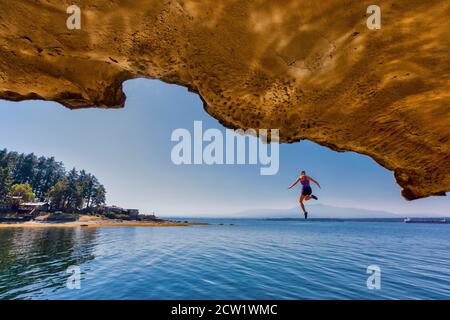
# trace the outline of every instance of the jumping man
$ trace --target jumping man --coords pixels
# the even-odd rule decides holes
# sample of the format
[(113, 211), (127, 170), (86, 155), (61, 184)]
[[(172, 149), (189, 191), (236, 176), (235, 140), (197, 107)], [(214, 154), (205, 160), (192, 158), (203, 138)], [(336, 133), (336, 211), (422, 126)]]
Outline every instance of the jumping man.
[(304, 213), (305, 219), (309, 218), (308, 217), (308, 213), (305, 209), (305, 207), (303, 201), (307, 201), (311, 199), (311, 198), (317, 200), (319, 199), (314, 195), (312, 195), (312, 189), (310, 185), (311, 181), (315, 183), (320, 189), (321, 187), (319, 183), (319, 182), (308, 176), (307, 176), (305, 171), (301, 171), (301, 175), (300, 176), (289, 188), (290, 189), (296, 185), (300, 182), (302, 186), (302, 191), (301, 195), (299, 199), (300, 203), (300, 205)]

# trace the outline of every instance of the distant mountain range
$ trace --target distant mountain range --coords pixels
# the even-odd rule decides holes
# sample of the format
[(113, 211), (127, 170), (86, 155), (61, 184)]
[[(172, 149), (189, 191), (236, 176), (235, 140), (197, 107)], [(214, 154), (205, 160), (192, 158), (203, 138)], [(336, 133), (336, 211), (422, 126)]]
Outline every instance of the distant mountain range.
[[(308, 204), (307, 208), (310, 218), (341, 218), (350, 219), (373, 218), (403, 218), (407, 216), (410, 217), (437, 217), (437, 215), (416, 213), (407, 215), (383, 211), (354, 208), (337, 207), (321, 204)], [(299, 207), (288, 209), (260, 209), (243, 211), (229, 216), (231, 217), (236, 218), (301, 218), (303, 215)]]

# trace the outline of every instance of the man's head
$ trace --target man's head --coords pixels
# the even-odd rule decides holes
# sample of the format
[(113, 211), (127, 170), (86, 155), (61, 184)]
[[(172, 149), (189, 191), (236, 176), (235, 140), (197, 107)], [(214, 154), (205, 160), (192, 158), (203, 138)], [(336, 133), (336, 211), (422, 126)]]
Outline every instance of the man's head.
[(305, 170), (302, 170), (301, 173), (301, 175), (306, 175), (306, 174)]

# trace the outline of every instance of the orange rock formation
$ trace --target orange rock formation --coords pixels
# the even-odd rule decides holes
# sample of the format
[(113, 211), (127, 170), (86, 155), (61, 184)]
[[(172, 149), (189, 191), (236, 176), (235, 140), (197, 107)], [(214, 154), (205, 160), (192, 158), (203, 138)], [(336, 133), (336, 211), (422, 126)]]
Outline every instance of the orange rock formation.
[[(111, 108), (123, 107), (125, 100), (121, 85), (127, 79), (146, 77), (182, 85), (198, 93), (204, 102), (205, 110), (229, 128), (279, 128), (282, 142), (294, 142), (307, 139), (339, 151), (353, 151), (370, 156), (381, 165), (393, 171), (406, 199), (413, 199), (434, 195), (444, 195), (450, 188), (450, 1), (386, 0), (381, 2), (382, 17), (381, 30), (369, 30), (366, 25), (368, 7), (372, 1), (248, 0), (83, 0), (74, 1), (48, 0), (0, 0), (0, 98), (10, 100), (41, 99), (57, 101), (70, 108), (99, 107)], [(69, 30), (66, 26), (67, 6), (77, 4), (81, 10), (81, 30)]]

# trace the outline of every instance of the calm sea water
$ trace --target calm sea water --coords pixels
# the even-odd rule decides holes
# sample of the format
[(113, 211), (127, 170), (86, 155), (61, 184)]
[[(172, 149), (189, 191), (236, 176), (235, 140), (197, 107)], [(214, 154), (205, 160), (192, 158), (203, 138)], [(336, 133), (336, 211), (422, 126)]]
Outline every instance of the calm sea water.
[[(0, 298), (5, 299), (450, 299), (450, 225), (427, 225), (384, 222), (263, 221), (251, 220), (211, 220), (211, 226), (156, 228), (42, 229), (0, 229)], [(369, 265), (378, 265), (381, 269), (381, 290), (368, 290), (366, 283), (368, 275), (365, 271)], [(71, 266), (79, 266), (81, 271), (80, 290), (67, 288), (67, 268)], [(221, 226), (217, 223), (234, 223), (234, 226)]]

